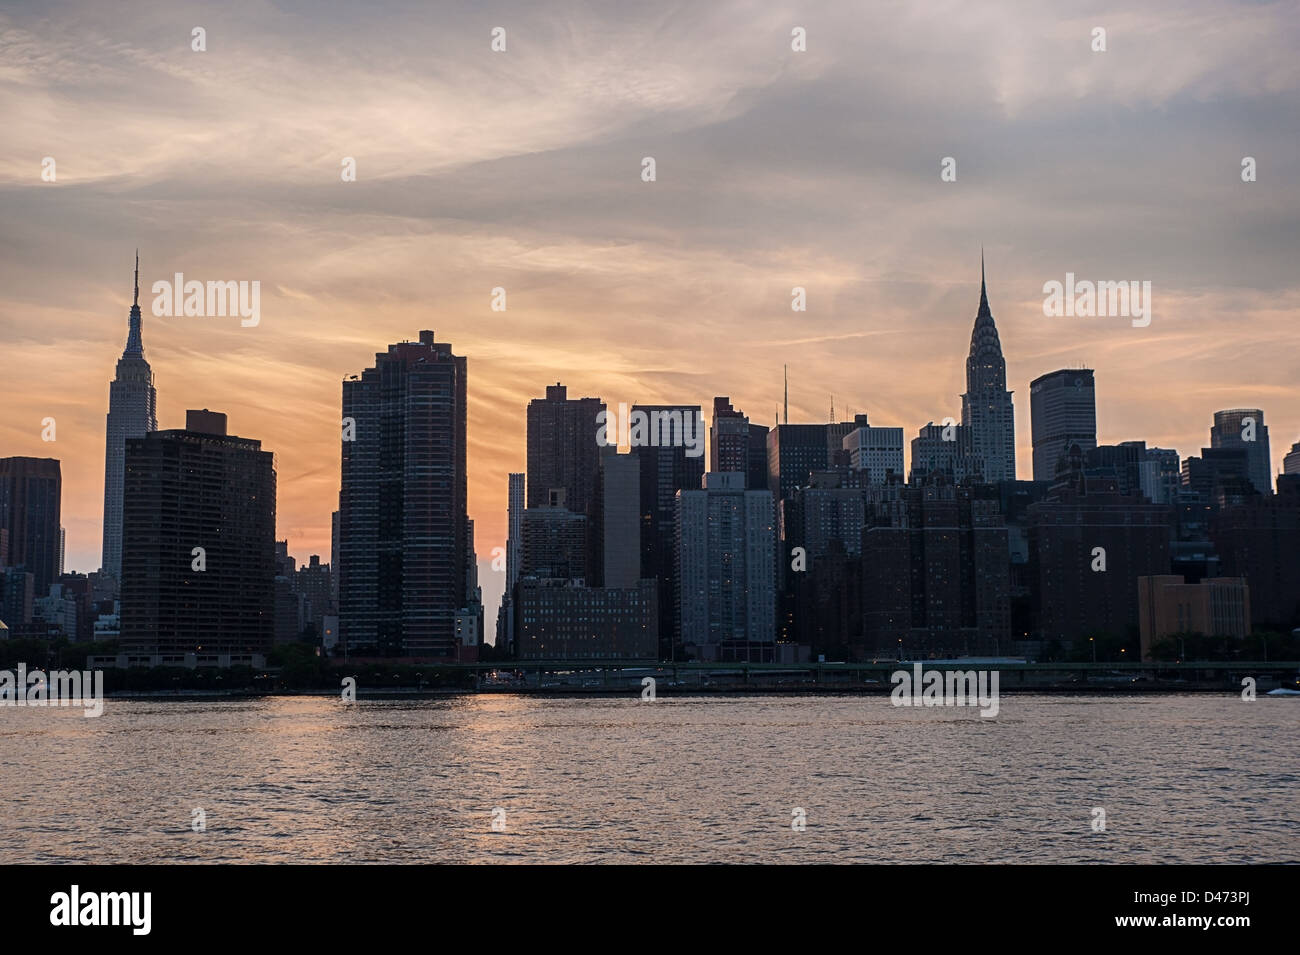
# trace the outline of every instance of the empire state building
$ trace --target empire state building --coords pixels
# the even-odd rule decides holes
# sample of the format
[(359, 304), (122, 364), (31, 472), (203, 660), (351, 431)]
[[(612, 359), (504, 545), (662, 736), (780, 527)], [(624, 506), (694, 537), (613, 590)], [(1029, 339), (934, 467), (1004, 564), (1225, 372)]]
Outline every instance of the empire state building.
[(987, 484), (1016, 479), (1014, 410), (1011, 392), (1006, 389), (1006, 367), (995, 323), (989, 307), (984, 277), (984, 262), (981, 254), (981, 287), (979, 307), (972, 333), (967, 366), (967, 391), (962, 397), (962, 424), (969, 428), (973, 452), (983, 457), (985, 467), (983, 478)]
[(129, 328), (125, 348), (116, 366), (116, 377), (110, 385), (110, 400), (106, 426), (106, 454), (102, 558), (101, 569), (120, 581), (121, 572), (125, 442), (129, 438), (136, 438), (157, 430), (156, 395), (152, 371), (144, 356), (142, 337), (142, 319), (139, 304), (139, 272), (137, 251), (136, 259), (134, 300), (129, 315)]

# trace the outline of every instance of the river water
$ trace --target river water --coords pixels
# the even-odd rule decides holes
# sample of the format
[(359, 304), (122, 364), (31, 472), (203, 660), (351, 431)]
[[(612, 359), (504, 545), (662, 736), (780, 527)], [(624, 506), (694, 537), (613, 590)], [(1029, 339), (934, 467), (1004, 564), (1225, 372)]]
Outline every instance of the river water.
[(983, 719), (975, 709), (893, 707), (887, 697), (725, 696), (644, 700), (632, 693), (617, 699), (484, 696), (358, 702), (306, 697), (197, 702), (108, 700), (102, 718), (86, 719), (79, 710), (0, 708), (0, 859), (6, 862), (1030, 862), (1300, 862), (1300, 700), (1201, 695), (1110, 697), (1003, 695), (997, 718)]

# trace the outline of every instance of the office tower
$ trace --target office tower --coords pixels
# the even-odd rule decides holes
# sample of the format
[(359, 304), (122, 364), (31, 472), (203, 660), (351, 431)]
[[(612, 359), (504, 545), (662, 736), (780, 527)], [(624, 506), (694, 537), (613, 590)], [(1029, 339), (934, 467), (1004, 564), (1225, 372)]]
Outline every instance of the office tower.
[(1224, 576), (1246, 578), (1250, 589), (1250, 607), (1252, 622), (1256, 630), (1287, 633), (1300, 626), (1300, 477), (1283, 475), (1278, 481), (1277, 494), (1265, 496), (1250, 495), (1216, 511), (1210, 521), (1209, 535), (1220, 558), (1220, 573)]
[(979, 308), (973, 329), (967, 365), (967, 391), (962, 397), (962, 424), (970, 429), (972, 450), (984, 461), (983, 479), (987, 484), (1016, 479), (1014, 413), (1012, 393), (1006, 389), (1006, 368), (997, 331), (989, 307), (984, 279), (983, 260), (981, 256), (981, 287)]
[(825, 470), (830, 464), (828, 426), (824, 424), (780, 424), (768, 431), (767, 439), (768, 461), (768, 481), (766, 487), (778, 502), (790, 498), (796, 487), (807, 486), (811, 472)]
[(921, 428), (911, 443), (911, 468), (908, 478), (908, 484), (933, 483), (937, 481), (955, 485), (971, 482), (984, 482), (985, 463), (983, 457), (974, 452), (970, 429), (960, 424), (937, 425), (931, 422)]
[(842, 440), (842, 448), (848, 453), (850, 469), (865, 472), (865, 484), (880, 485), (886, 483), (887, 475), (892, 473), (902, 480), (905, 474), (904, 470), (903, 429), (899, 427), (874, 427), (865, 423), (866, 416), (862, 414), (863, 423), (854, 427)]
[(1140, 648), (1142, 661), (1152, 659), (1152, 648), (1160, 641), (1189, 634), (1242, 639), (1250, 634), (1250, 592), (1245, 578), (1213, 578), (1194, 583), (1186, 582), (1182, 575), (1159, 575), (1138, 578), (1138, 600), (1140, 620)]
[(1215, 412), (1211, 435), (1211, 448), (1240, 448), (1246, 451), (1248, 460), (1247, 477), (1251, 485), (1261, 494), (1273, 493), (1272, 466), (1268, 432), (1261, 409), (1235, 409)]
[(586, 513), (599, 464), (598, 416), (606, 407), (599, 398), (567, 399), (567, 387), (559, 383), (546, 387), (546, 398), (531, 400), (527, 410), (527, 507), (562, 506), (578, 513)]
[(641, 576), (640, 464), (635, 454), (615, 454), (613, 448), (608, 448), (601, 458), (601, 465), (593, 499), (593, 507), (588, 526), (590, 550), (588, 576), (592, 585), (611, 588), (632, 588), (638, 586)]
[(277, 573), (275, 531), (276, 477), (272, 452), (262, 450), (260, 441), (229, 435), (224, 413), (187, 410), (185, 429), (154, 431), (126, 441), (125, 451), (121, 596), (121, 636), (124, 647), (134, 652), (170, 655), (190, 653), (249, 655), (265, 653), (272, 645), (275, 629), (275, 580)]
[(1097, 445), (1094, 372), (1090, 369), (1062, 369), (1043, 375), (1031, 382), (1030, 388), (1033, 476), (1035, 481), (1053, 481), (1061, 459), (1071, 445), (1077, 445), (1085, 452)]
[(521, 578), (526, 576), (546, 579), (585, 580), (587, 576), (587, 517), (562, 507), (539, 506), (527, 508), (523, 514), (521, 531), (522, 543)]
[(1283, 460), (1283, 473), (1288, 475), (1293, 474), (1300, 474), (1300, 442), (1296, 442)]
[(703, 454), (704, 425), (700, 405), (635, 405), (631, 415), (643, 415), (646, 428), (644, 439), (633, 444), (632, 453), (637, 457), (640, 473), (641, 552), (641, 578), (658, 579), (658, 598), (660, 651), (665, 660), (673, 657), (678, 619), (674, 594), (676, 575), (675, 552), (676, 493), (682, 489), (692, 490), (700, 488), (706, 460)]
[(36, 598), (44, 597), (59, 575), (61, 484), (60, 463), (57, 459), (25, 457), (0, 458), (0, 529), (7, 531), (8, 566), (32, 574), (34, 591)]
[(1061, 473), (1048, 496), (1028, 508), (1031, 580), (1038, 639), (1068, 642), (1092, 636), (1136, 637), (1138, 628), (1137, 583), (1139, 577), (1165, 575), (1170, 572), (1171, 513), (1168, 507), (1149, 503), (1139, 495), (1121, 496), (1113, 478), (1085, 477), (1082, 452), (1076, 449), (1071, 456), (1069, 470)]
[(751, 423), (743, 413), (733, 408), (728, 397), (714, 397), (713, 418), (710, 426), (709, 447), (709, 472), (742, 472), (746, 474), (746, 484), (749, 489), (767, 489), (767, 437), (769, 430), (766, 426)]
[(466, 359), (455, 355), (450, 344), (436, 342), (433, 331), (423, 330), (417, 342), (401, 342), (376, 355), (374, 366), (343, 382), (342, 414), (354, 423), (354, 440), (343, 440), (340, 503), (339, 619), (340, 641), (349, 655), (390, 655), (450, 658), (457, 654), (456, 614), (466, 606), (467, 517), (466, 502)]
[(106, 443), (103, 528), (101, 570), (120, 579), (121, 572), (124, 466), (125, 441), (157, 430), (156, 395), (152, 370), (144, 355), (142, 339), (142, 318), (139, 302), (139, 274), (137, 253), (133, 304), (130, 310), (128, 334), (124, 350), (116, 365), (116, 376), (110, 387), (109, 409), (106, 422)]
[(702, 660), (773, 660), (776, 636), (776, 538), (775, 515), (771, 491), (745, 489), (742, 475), (735, 473), (708, 473), (702, 490), (681, 490), (676, 497), (676, 523), (680, 640)]
[(714, 397), (712, 421), (710, 425), (709, 446), (709, 472), (747, 473), (749, 452), (748, 446), (749, 438), (748, 418), (733, 408), (727, 396)]

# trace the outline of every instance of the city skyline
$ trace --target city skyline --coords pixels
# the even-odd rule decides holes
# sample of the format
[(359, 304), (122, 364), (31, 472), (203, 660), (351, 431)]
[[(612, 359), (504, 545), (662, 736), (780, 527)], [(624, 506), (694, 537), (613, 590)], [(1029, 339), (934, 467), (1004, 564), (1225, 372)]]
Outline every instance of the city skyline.
[[(134, 300), (129, 310), (126, 348), (118, 362), (117, 378), (110, 382), (110, 403), (116, 394), (116, 389), (122, 386), (121, 369), (125, 361), (131, 370), (137, 365), (141, 365), (150, 381), (147, 386), (150, 399), (148, 403), (151, 407), (157, 399), (154, 395), (153, 377), (150, 367), (143, 354), (141, 316), (139, 305), (139, 280), (137, 272)], [(990, 312), (983, 262), (981, 262), (981, 276), (978, 307), (973, 322), (966, 367), (966, 379), (970, 382), (971, 368), (981, 344), (979, 340), (982, 336), (989, 336), (991, 330), (992, 348), (997, 357), (1002, 358), (1002, 346)], [(543, 402), (554, 392), (562, 396), (569, 386), (561, 381), (552, 385), (542, 384), (536, 389), (541, 393), (533, 396), (525, 407), (521, 420), (522, 432), (519, 436), (519, 445), (525, 455), (527, 451), (527, 417), (530, 409)], [(1214, 429), (1225, 414), (1241, 413), (1233, 409), (1218, 408), (1213, 412), (1200, 440), (1192, 439), (1195, 446), (1187, 450), (1177, 449), (1183, 459), (1193, 455), (1196, 449), (1209, 447), (1212, 441), (1218, 440), (1214, 435)], [(490, 613), (496, 606), (504, 589), (504, 582), (499, 586), (495, 574), (486, 574), (484, 593), (484, 606)], [(477, 543), (477, 562), (480, 572), (490, 569), (492, 563), (491, 550), (498, 546), (504, 547), (507, 543), (504, 537), (498, 542), (485, 542), (481, 537)], [(913, 466), (911, 441), (925, 427), (911, 428), (905, 423), (902, 427), (904, 439), (905, 466), (901, 474), (907, 475)], [(1030, 389), (1026, 387), (1022, 391), (1024, 406), (1016, 417), (1021, 419), (1016, 425), (1017, 437), (1024, 430), (1032, 430), (1032, 418), (1028, 401)], [(1032, 451), (1028, 462), (1019, 451), (1019, 441), (1017, 445), (1016, 477), (1021, 480), (1033, 480)], [(276, 532), (277, 538), (289, 540), (289, 552), (295, 556), (298, 564), (307, 564), (307, 550), (300, 546), (295, 547), (292, 537), (284, 532), (283, 528), (277, 525)], [(1273, 463), (1272, 476), (1283, 473), (1283, 461), (1289, 448), (1284, 447), (1269, 449), (1270, 459)], [(850, 415), (872, 414), (868, 409), (860, 409), (841, 403), (842, 412), (835, 417), (842, 422)], [(963, 396), (959, 394), (953, 397), (953, 404), (956, 410), (945, 415), (959, 423), (962, 413)], [(1136, 439), (1131, 437), (1108, 439), (1098, 426), (1097, 444), (1115, 444)], [(324, 550), (310, 550), (310, 554), (320, 554), (323, 559), (334, 559), (328, 530)], [(572, 401), (605, 401), (601, 395), (590, 395), (575, 391)], [(64, 560), (68, 570), (76, 570), (83, 573), (98, 569), (108, 569), (102, 565), (98, 567), (76, 567)], [(829, 422), (829, 412), (826, 422), (796, 417), (790, 424), (820, 424)], [(750, 413), (733, 401), (734, 406), (756, 424), (762, 415)], [(106, 482), (102, 486), (104, 513), (109, 513), (108, 491)], [(872, 428), (880, 427), (876, 419), (886, 417), (889, 412), (877, 410), (872, 420)], [(784, 409), (779, 407), (774, 410), (774, 422), (786, 423), (782, 417)], [(1007, 391), (1011, 393), (1012, 408), (1016, 405), (1014, 398), (1017, 389), (1012, 386), (1016, 383), (1012, 381), (1007, 384)], [(1073, 369), (1056, 369), (1043, 373), (1038, 377), (1045, 377), (1062, 372), (1068, 372)], [(110, 407), (108, 433), (110, 442), (113, 429), (113, 420)], [(488, 512), (486, 525), (491, 527), (497, 516)], [(1268, 430), (1266, 425), (1263, 429), (1265, 449), (1270, 446), (1267, 440)], [(714, 417), (710, 413), (703, 420), (707, 426), (712, 424)], [(469, 468), (470, 486), (474, 485), (472, 460)], [(155, 419), (148, 430), (162, 430)], [(1099, 407), (1104, 404), (1104, 392), (1096, 398)], [(503, 505), (501, 516), (503, 525), (508, 516)], [(706, 450), (707, 455), (713, 455), (711, 438)], [(105, 549), (110, 545), (105, 534), (101, 544)], [(469, 513), (471, 521), (475, 520), (475, 513), (471, 506)], [(1274, 420), (1267, 409), (1263, 409), (1269, 421)], [(349, 375), (342, 380), (344, 384), (355, 376)], [(414, 341), (409, 338), (401, 338), (402, 342)], [(469, 388), (469, 394), (472, 399), (473, 388)], [(701, 411), (704, 405), (702, 400), (699, 404)], [(28, 455), (32, 457), (43, 457), (40, 455)], [(1148, 441), (1149, 446), (1157, 442)], [(47, 449), (53, 443), (46, 443)], [(64, 522), (65, 527), (68, 522), (65, 517)], [(473, 446), (472, 438), (468, 443)], [(464, 356), (469, 360), (473, 356)], [(833, 410), (833, 404), (827, 411)], [(46, 458), (54, 455), (42, 455)], [(471, 399), (467, 404), (473, 404)], [(269, 448), (273, 453), (275, 449)]]
[[(873, 27), (859, 12), (726, 6), (653, 24), (650, 10), (583, 12), (565, 34), (537, 10), (500, 10), (514, 43), (494, 60), (483, 21), (449, 10), (435, 30), (412, 11), (390, 9), (382, 24), (325, 6), (312, 19), (243, 8), (238, 43), (214, 20), (206, 53), (191, 52), (185, 13), (143, 18), (79, 9), (98, 42), (42, 29), (35, 7), (15, 3), (3, 16), (8, 68), (0, 99), (17, 121), (0, 164), (0, 190), (10, 222), (27, 230), (0, 266), (0, 336), (8, 361), (2, 452), (63, 459), (67, 567), (92, 570), (101, 553), (105, 388), (121, 350), (131, 252), (137, 243), (160, 427), (179, 427), (189, 407), (221, 408), (278, 455), (281, 531), (297, 557), (329, 553), (339, 383), (382, 347), (432, 326), (475, 364), (469, 404), (469, 507), (481, 556), (505, 541), (505, 475), (524, 470), (523, 410), (554, 381), (607, 402), (706, 404), (725, 394), (756, 423), (770, 426), (789, 364), (792, 421), (825, 421), (830, 404), (912, 437), (924, 422), (959, 416), (978, 247), (984, 245), (1015, 415), (1018, 477), (1029, 477), (1028, 382), (1053, 369), (1083, 365), (1097, 370), (1099, 441), (1139, 440), (1195, 455), (1217, 410), (1263, 407), (1272, 430), (1273, 473), (1300, 432), (1300, 399), (1294, 377), (1296, 179), (1294, 21), (1269, 4), (1238, 8), (1232, 17), (1199, 3), (1172, 20), (1155, 10), (1115, 17), (1104, 56), (1077, 41), (1088, 21), (1023, 9), (991, 31), (981, 10), (889, 17), (890, 43), (863, 58)], [(1067, 275), (1152, 280), (1156, 315), (1147, 329), (1113, 319), (1045, 318), (1041, 286)], [(261, 280), (263, 320), (254, 329), (225, 318), (151, 317), (149, 288), (179, 272), (206, 280)], [(330, 50), (339, 35), (388, 49), (385, 65), (342, 62)], [(384, 124), (337, 107), (362, 88), (387, 96)], [(792, 23), (808, 28), (808, 51), (790, 56)], [(1259, 160), (1259, 181), (1241, 182), (1241, 157)], [(58, 181), (40, 181), (41, 157), (58, 160)], [(808, 312), (790, 312), (793, 287), (807, 289)], [(40, 421), (57, 419), (58, 442), (42, 442)], [(657, 181), (641, 181), (641, 160), (657, 157)], [(356, 158), (356, 181), (339, 180), (343, 158)], [(508, 292), (507, 312), (490, 310), (496, 287)], [(956, 181), (939, 179), (946, 156), (956, 158)], [(133, 108), (146, 86), (154, 109)]]

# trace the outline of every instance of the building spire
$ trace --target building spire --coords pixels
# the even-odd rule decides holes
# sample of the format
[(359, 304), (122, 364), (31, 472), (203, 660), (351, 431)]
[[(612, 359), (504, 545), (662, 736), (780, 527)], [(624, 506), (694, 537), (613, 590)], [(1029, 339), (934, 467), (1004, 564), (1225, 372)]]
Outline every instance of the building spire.
[(985, 277), (984, 251), (981, 245), (981, 282), (980, 305), (981, 310), (988, 311), (988, 304)]
[(122, 357), (143, 357), (142, 328), (142, 318), (138, 301), (139, 293), (139, 284), (138, 275), (139, 269), (137, 248), (136, 257), (133, 304), (130, 310), (128, 337)]

